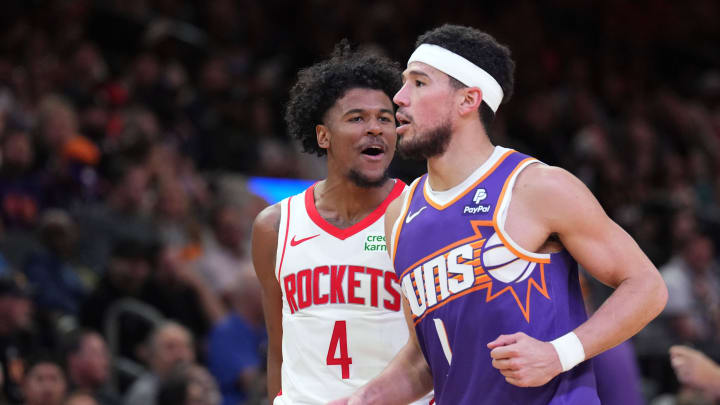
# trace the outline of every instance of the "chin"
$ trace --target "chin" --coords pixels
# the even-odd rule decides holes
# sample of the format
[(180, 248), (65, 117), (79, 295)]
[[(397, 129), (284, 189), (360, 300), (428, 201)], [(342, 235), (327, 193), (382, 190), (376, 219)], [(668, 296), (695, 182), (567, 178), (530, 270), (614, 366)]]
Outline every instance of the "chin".
[(372, 174), (365, 173), (352, 169), (348, 174), (348, 179), (354, 184), (359, 187), (366, 188), (374, 188), (383, 186), (389, 178), (388, 170), (387, 169), (383, 172), (379, 174), (376, 173)]

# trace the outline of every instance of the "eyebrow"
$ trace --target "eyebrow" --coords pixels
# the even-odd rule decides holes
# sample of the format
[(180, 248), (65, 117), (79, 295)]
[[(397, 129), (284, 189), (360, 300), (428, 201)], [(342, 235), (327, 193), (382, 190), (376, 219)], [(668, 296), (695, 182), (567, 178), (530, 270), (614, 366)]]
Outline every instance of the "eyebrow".
[(407, 70), (402, 73), (403, 80), (406, 80), (408, 76), (414, 75), (419, 76), (423, 76), (429, 78), (431, 77), (426, 73), (422, 71), (414, 69), (410, 69), (412, 70)]
[[(360, 108), (359, 108), (355, 108), (349, 110), (342, 115), (347, 115), (357, 113), (363, 113), (368, 110)], [(379, 110), (382, 113), (386, 113), (394, 116), (394, 112), (389, 109), (383, 108)]]

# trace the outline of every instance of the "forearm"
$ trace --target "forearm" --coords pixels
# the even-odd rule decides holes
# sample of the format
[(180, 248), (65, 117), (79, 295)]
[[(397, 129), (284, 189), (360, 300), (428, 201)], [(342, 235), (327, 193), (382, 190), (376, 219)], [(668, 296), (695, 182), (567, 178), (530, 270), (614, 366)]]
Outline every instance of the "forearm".
[(271, 404), (273, 399), (281, 390), (282, 385), (281, 382), (281, 378), (282, 356), (280, 350), (274, 350), (268, 350), (267, 361), (267, 394)]
[(664, 307), (667, 299), (667, 290), (663, 281), (657, 272), (648, 272), (649, 276), (629, 278), (622, 282), (613, 293), (590, 318), (576, 329), (575, 333), (582, 343), (587, 359), (613, 347), (632, 337), (660, 313)]
[(432, 374), (420, 349), (415, 342), (410, 341), (398, 353), (381, 374), (359, 389), (353, 397), (358, 403), (370, 405), (384, 405), (407, 404), (421, 397), (433, 388)]

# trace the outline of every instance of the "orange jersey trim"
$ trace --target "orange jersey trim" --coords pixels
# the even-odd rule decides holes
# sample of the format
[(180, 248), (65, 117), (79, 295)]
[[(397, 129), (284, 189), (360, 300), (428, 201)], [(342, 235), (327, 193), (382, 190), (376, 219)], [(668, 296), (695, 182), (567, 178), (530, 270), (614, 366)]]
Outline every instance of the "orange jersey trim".
[(496, 233), (506, 248), (507, 248), (518, 257), (531, 262), (550, 264), (550, 258), (533, 258), (517, 250), (507, 239), (503, 234), (498, 224), (498, 215), (507, 191), (509, 183), (525, 162), (536, 160), (535, 158), (528, 157), (520, 162), (513, 170), (507, 178), (496, 204), (496, 208), (492, 220), (492, 225)]
[[(456, 197), (448, 203), (444, 204), (438, 204), (432, 201), (430, 196), (428, 194), (425, 185), (423, 188), (423, 192), (425, 200), (434, 208), (438, 210), (443, 210), (448, 207), (452, 205), (469, 192), (476, 187), (482, 182), (491, 174), (495, 171), (500, 164), (509, 156), (516, 151), (513, 150), (507, 150), (498, 160), (482, 177), (469, 186)], [(428, 181), (427, 177), (425, 182), (427, 186)]]

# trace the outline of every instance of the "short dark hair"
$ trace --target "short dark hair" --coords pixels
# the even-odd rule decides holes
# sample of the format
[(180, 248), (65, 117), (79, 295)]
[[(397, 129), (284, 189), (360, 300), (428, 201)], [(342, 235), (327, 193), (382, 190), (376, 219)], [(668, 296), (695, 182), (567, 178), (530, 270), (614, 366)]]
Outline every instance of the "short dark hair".
[(34, 352), (29, 356), (25, 360), (25, 377), (36, 367), (42, 364), (51, 364), (57, 366), (60, 370), (63, 378), (66, 379), (67, 378), (65, 372), (64, 361), (55, 353), (48, 349), (44, 348)]
[(64, 358), (66, 359), (70, 356), (79, 353), (83, 345), (85, 338), (91, 335), (100, 334), (92, 329), (84, 327), (79, 327), (71, 331), (64, 336), (61, 341), (61, 348)]
[(337, 44), (330, 58), (301, 70), (298, 74), (298, 80), (290, 91), (290, 98), (286, 108), (285, 118), (290, 136), (301, 141), (304, 151), (322, 156), (328, 152), (317, 144), (315, 126), (322, 123), (325, 114), (349, 89), (364, 88), (383, 91), (391, 100), (402, 84), (399, 64), (375, 53), (365, 50), (353, 51), (346, 39)]
[[(502, 103), (509, 101), (512, 96), (514, 88), (514, 74), (515, 64), (511, 57), (511, 51), (505, 46), (500, 44), (491, 35), (471, 27), (456, 25), (446, 24), (427, 32), (418, 37), (416, 48), (423, 44), (437, 45), (463, 57), (489, 73), (500, 85), (504, 94)], [(495, 113), (484, 101), (480, 108), (480, 117), (485, 129), (489, 130), (491, 124), (494, 119)], [(451, 77), (451, 84), (457, 88), (467, 87), (456, 79)]]

